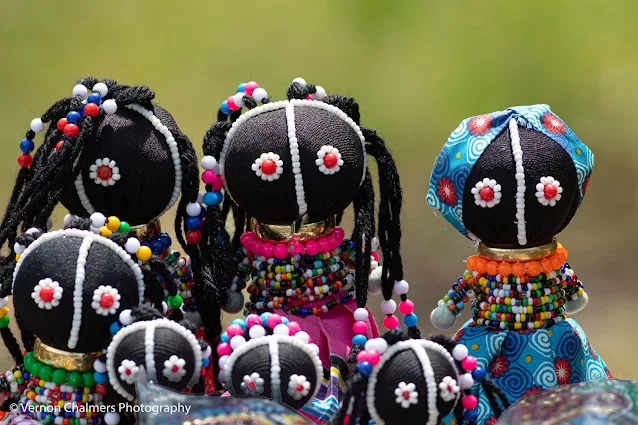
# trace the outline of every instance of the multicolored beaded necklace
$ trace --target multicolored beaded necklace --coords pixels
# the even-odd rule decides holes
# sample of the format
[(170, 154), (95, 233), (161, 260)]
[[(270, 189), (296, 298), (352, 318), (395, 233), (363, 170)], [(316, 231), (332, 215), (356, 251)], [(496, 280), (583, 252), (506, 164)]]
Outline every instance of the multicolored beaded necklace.
[(560, 244), (552, 242), (553, 246), (545, 246), (534, 248), (538, 253), (547, 254), (542, 257), (535, 256), (530, 252), (522, 252), (518, 259), (513, 251), (507, 258), (497, 255), (511, 250), (491, 250), (483, 247), (480, 255), (467, 258), (467, 269), (441, 301), (455, 315), (460, 315), (466, 304), (472, 301), (472, 309), (474, 325), (511, 330), (529, 330), (549, 327), (566, 319), (566, 303), (583, 295), (584, 287), (566, 261), (568, 253)]

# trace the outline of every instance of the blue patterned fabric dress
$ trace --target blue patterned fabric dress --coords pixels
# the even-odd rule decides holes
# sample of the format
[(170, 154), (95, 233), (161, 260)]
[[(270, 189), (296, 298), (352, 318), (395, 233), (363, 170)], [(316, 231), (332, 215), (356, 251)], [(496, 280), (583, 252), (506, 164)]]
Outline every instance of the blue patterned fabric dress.
[[(478, 359), (478, 364), (487, 370), (489, 378), (504, 391), (511, 403), (518, 401), (522, 397), (561, 385), (595, 380), (612, 378), (607, 366), (589, 342), (585, 333), (578, 323), (572, 319), (568, 319), (547, 329), (512, 331), (474, 325), (471, 319), (455, 335), (456, 341), (467, 346), (470, 354)], [(496, 419), (484, 393), (481, 389), (480, 396), (478, 425), (492, 425), (496, 423)], [(448, 415), (443, 422), (450, 425), (454, 424), (453, 417)]]

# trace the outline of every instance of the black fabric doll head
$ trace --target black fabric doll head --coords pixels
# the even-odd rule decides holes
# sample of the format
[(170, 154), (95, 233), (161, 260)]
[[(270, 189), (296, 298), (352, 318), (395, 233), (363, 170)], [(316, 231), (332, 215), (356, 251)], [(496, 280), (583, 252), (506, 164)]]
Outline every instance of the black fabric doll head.
[(467, 348), (444, 336), (436, 336), (429, 339), (411, 339), (399, 330), (395, 329), (387, 332), (383, 337), (368, 341), (365, 351), (359, 352), (357, 370), (348, 382), (348, 389), (340, 410), (330, 423), (334, 425), (366, 423), (371, 419), (378, 425), (420, 424), (437, 425), (444, 416), (453, 413), (458, 424), (474, 423), (478, 415), (477, 409), (478, 401), (476, 396), (471, 394), (471, 388), (476, 381), (481, 383), (498, 417), (503, 410), (496, 401), (497, 396), (505, 409), (510, 405), (499, 389), (486, 379), (486, 371), (477, 365), (477, 359), (469, 355)]
[(120, 315), (120, 321), (126, 326), (115, 334), (107, 349), (105, 366), (111, 385), (118, 394), (130, 401), (136, 398), (135, 384), (140, 378), (139, 374), (143, 371), (148, 379), (161, 386), (180, 391), (194, 387), (199, 381), (201, 369), (208, 363), (211, 352), (210, 348), (205, 342), (197, 340), (188, 323), (181, 324), (163, 317), (161, 312), (143, 309), (124, 310)]

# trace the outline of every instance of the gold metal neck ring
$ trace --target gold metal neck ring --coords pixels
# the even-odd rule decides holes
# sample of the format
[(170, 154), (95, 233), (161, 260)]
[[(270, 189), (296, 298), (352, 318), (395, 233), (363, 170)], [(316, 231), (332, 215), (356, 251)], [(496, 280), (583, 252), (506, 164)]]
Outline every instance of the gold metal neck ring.
[(294, 237), (298, 240), (302, 241), (320, 236), (327, 233), (336, 227), (336, 218), (332, 216), (323, 221), (305, 224), (298, 226), (294, 223), (287, 225), (277, 225), (261, 223), (253, 218), (251, 221), (251, 229), (254, 234), (263, 239), (274, 241), (287, 241)]
[(159, 220), (155, 219), (148, 224), (144, 225), (135, 226), (131, 227), (131, 231), (135, 233), (136, 237), (141, 240), (147, 240), (152, 239), (160, 235), (161, 231), (161, 225)]
[(68, 370), (80, 371), (92, 370), (94, 361), (102, 355), (102, 352), (86, 353), (78, 353), (68, 352), (51, 347), (43, 343), (40, 339), (36, 339), (34, 346), (34, 356), (40, 361), (56, 368), (60, 368)]
[(552, 241), (546, 244), (535, 247), (527, 248), (491, 248), (482, 243), (479, 244), (477, 250), (477, 254), (482, 257), (492, 260), (511, 261), (530, 261), (544, 258), (556, 252), (558, 244), (555, 238)]

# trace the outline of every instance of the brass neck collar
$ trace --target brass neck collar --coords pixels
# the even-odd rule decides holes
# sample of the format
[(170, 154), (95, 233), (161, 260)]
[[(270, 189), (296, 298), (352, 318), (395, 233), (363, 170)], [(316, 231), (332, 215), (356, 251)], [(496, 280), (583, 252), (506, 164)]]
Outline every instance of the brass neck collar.
[(491, 248), (482, 243), (478, 244), (477, 253), (478, 255), (487, 259), (505, 261), (529, 261), (542, 259), (556, 252), (558, 244), (555, 238), (552, 241), (546, 244), (535, 247), (527, 248)]
[(45, 345), (39, 338), (35, 340), (34, 349), (34, 356), (40, 361), (56, 368), (60, 368), (72, 371), (87, 371), (93, 369), (93, 362), (102, 355), (102, 352), (88, 353), (76, 353), (68, 352)]
[(311, 239), (325, 234), (334, 229), (336, 225), (336, 218), (333, 215), (325, 220), (313, 223), (303, 224), (298, 226), (294, 223), (287, 225), (276, 225), (261, 223), (253, 218), (251, 221), (251, 229), (254, 234), (263, 239), (274, 241), (287, 241), (293, 238), (300, 241)]
[(160, 222), (157, 218), (148, 224), (144, 225), (135, 226), (131, 227), (131, 231), (135, 233), (136, 237), (140, 240), (147, 240), (152, 239), (160, 235), (161, 231), (161, 227)]

